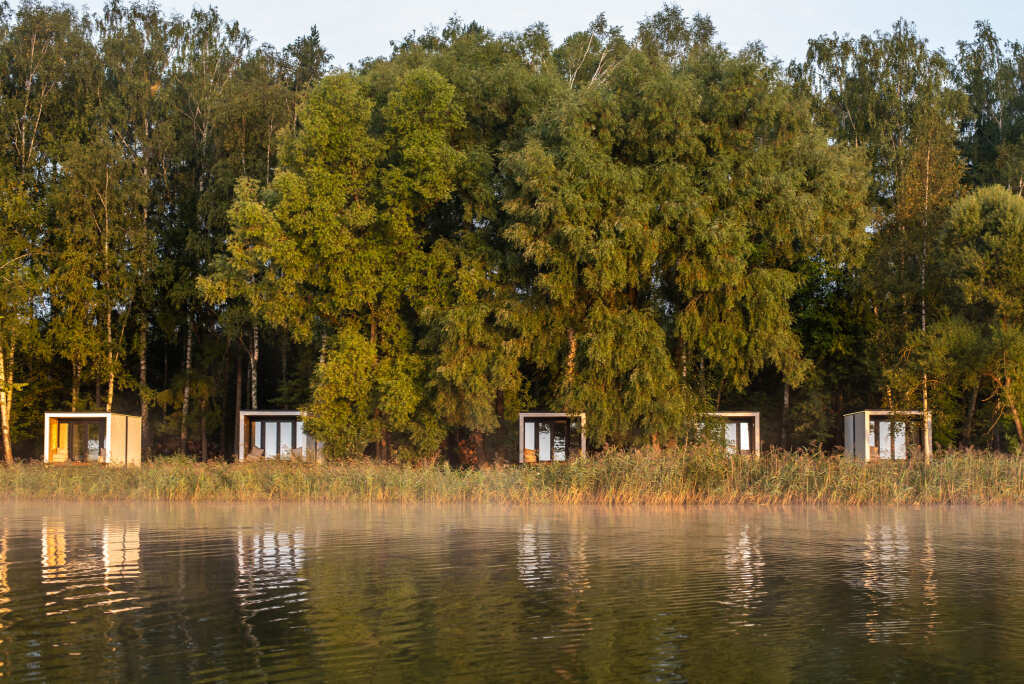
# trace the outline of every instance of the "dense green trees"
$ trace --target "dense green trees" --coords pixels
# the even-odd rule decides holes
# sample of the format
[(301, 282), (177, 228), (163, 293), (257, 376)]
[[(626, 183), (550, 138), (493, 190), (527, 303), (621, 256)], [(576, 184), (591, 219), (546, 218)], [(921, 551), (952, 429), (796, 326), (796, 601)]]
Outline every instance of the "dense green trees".
[(1020, 423), (1024, 325), (1014, 307), (1023, 266), (1016, 259), (1024, 127), (1020, 44), (1002, 42), (983, 21), (951, 60), (902, 21), (872, 36), (813, 38), (805, 61), (784, 68), (756, 44), (734, 53), (715, 42), (712, 21), (666, 5), (629, 35), (600, 17), (556, 46), (541, 24), (503, 36), (462, 21), (397, 42), (392, 54), (334, 73), (316, 28), (278, 52), (209, 9), (167, 18), (152, 6), (111, 2), (96, 16), (30, 2), (3, 16), (0, 50), (5, 71), (0, 101), (7, 141), (0, 159), (0, 409), (7, 458), (28, 435), (19, 416), (44, 406), (142, 411), (151, 448), (230, 454), (235, 412), (242, 407), (302, 405), (334, 453), (409, 458), (444, 453), (467, 462), (508, 451), (516, 411), (532, 407), (586, 412), (594, 445), (686, 440), (703, 410), (736, 406), (763, 410), (766, 440), (785, 445), (839, 442), (842, 413), (872, 405), (933, 409), (941, 442), (1006, 447), (1024, 443)]

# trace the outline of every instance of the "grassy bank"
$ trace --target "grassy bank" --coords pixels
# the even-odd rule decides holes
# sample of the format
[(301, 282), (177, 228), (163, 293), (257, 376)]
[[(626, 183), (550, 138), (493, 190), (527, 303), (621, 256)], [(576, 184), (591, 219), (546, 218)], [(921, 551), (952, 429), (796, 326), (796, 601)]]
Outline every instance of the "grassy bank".
[(1024, 503), (1024, 458), (977, 452), (950, 452), (939, 455), (931, 465), (894, 463), (860, 464), (809, 453), (772, 453), (758, 459), (725, 455), (718, 449), (693, 448), (684, 450), (617, 452), (571, 463), (528, 467), (506, 466), (459, 470), (442, 466), (415, 466), (353, 461), (319, 466), (283, 463), (231, 464), (198, 464), (182, 458), (161, 460), (130, 470), (96, 467), (47, 467), (33, 463), (0, 468), (0, 496), (51, 499), (210, 501), (350, 501), (651, 504), (731, 503), (897, 504)]

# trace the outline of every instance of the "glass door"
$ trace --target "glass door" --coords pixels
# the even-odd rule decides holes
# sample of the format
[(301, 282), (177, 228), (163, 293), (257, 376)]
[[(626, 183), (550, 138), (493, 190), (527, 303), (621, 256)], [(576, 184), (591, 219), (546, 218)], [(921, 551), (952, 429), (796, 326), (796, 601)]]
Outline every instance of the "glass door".
[(541, 463), (566, 461), (568, 457), (570, 433), (568, 419), (524, 419), (524, 463)]
[(58, 430), (58, 435), (66, 435), (67, 444), (58, 444), (58, 447), (67, 447), (67, 460), (72, 462), (85, 463), (95, 463), (105, 461), (105, 441), (106, 423), (104, 419), (70, 419), (61, 421)]
[(294, 450), (299, 446), (297, 439), (301, 432), (300, 423), (294, 419), (277, 419), (265, 417), (251, 421), (251, 440), (254, 450), (261, 450), (264, 458), (291, 459)]

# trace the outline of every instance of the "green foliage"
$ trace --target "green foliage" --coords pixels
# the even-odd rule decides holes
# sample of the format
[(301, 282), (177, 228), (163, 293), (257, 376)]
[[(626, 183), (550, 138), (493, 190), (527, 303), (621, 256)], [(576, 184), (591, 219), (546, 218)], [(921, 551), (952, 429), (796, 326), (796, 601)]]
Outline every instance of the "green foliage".
[(96, 14), (27, 2), (0, 17), (0, 125), (6, 134), (0, 153), (0, 424), (22, 435), (31, 418), (15, 410), (15, 395), (33, 410), (83, 402), (96, 382), (98, 403), (122, 410), (154, 409), (156, 449), (184, 448), (190, 434), (234, 443), (234, 410), (256, 404), (306, 409), (309, 426), (339, 456), (366, 454), (407, 460), (465, 453), (468, 462), (510, 436), (518, 411), (534, 408), (587, 413), (590, 443), (598, 448), (684, 441), (705, 412), (726, 405), (763, 410), (768, 441), (837, 444), (843, 412), (888, 404), (933, 409), (939, 441), (1003, 448), (1017, 428), (1022, 331), (1016, 194), (1022, 191), (1021, 48), (981, 22), (951, 60), (901, 19), (888, 31), (857, 37), (822, 36), (809, 41), (808, 59), (783, 69), (758, 42), (734, 53), (716, 41), (712, 20), (668, 4), (640, 22), (632, 35), (602, 15), (555, 45), (543, 24), (503, 35), (460, 19), (394, 43), (392, 54), (333, 71), (316, 27), (278, 51), (211, 9), (167, 18), (155, 6), (112, 0)]

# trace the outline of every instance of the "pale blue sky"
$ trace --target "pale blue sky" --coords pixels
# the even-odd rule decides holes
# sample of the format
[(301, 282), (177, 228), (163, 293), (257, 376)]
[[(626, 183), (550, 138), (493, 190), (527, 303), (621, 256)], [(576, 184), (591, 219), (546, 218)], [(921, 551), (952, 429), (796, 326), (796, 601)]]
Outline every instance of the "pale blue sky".
[[(338, 66), (389, 52), (389, 41), (431, 24), (442, 26), (453, 13), (466, 20), (475, 19), (497, 31), (519, 30), (539, 20), (546, 23), (556, 43), (567, 34), (584, 27), (603, 10), (612, 24), (622, 25), (631, 36), (638, 20), (662, 7), (662, 0), (524, 0), (497, 2), (473, 2), (465, 0), (334, 0), (222, 0), (213, 3), (227, 18), (236, 18), (260, 40), (281, 47), (316, 23)], [(1000, 0), (992, 2), (961, 2), (917, 0), (777, 0), (773, 2), (693, 0), (680, 4), (688, 14), (698, 11), (710, 15), (721, 39), (734, 50), (758, 38), (767, 45), (768, 53), (785, 60), (804, 57), (807, 38), (835, 31), (857, 35), (890, 26), (900, 16), (913, 20), (932, 46), (942, 46), (952, 54), (957, 40), (971, 38), (975, 19), (989, 19), (1001, 38), (1024, 39), (1024, 9), (1018, 0)], [(193, 7), (193, 0), (163, 0), (165, 9), (186, 13)]]

